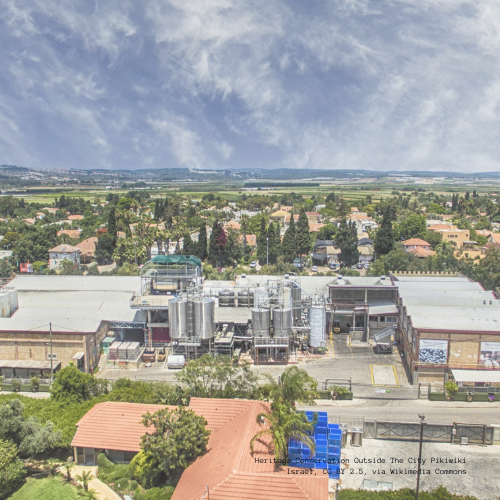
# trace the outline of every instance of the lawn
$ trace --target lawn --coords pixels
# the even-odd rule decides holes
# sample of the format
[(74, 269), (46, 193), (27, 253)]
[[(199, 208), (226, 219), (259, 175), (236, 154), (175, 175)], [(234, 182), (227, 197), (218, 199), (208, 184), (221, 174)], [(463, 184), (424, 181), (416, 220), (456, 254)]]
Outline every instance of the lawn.
[(46, 478), (42, 479), (28, 479), (24, 486), (7, 499), (10, 500), (75, 500), (78, 498), (76, 488), (63, 480), (58, 478)]

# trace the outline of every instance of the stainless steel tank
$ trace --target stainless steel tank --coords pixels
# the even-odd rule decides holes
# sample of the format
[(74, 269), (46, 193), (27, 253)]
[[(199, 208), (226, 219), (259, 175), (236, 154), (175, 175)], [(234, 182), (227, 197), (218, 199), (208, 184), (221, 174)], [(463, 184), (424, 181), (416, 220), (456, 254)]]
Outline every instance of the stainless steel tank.
[(322, 343), (325, 339), (326, 327), (326, 318), (325, 309), (322, 307), (310, 307), (309, 310), (310, 337), (309, 342), (310, 346), (315, 348), (320, 347)]
[(218, 292), (219, 303), (219, 307), (234, 307), (234, 291), (225, 289), (227, 290), (222, 290)]
[(249, 307), (249, 297), (250, 297), (248, 289), (244, 289), (239, 291), (237, 295), (238, 307)]
[(254, 337), (270, 337), (270, 310), (267, 308), (253, 308), (251, 311), (252, 321), (252, 325), (253, 333)]
[(267, 305), (268, 305), (269, 299), (268, 301), (269, 297), (268, 291), (266, 288), (262, 287), (258, 287), (254, 289), (254, 307), (256, 308), (263, 307)]
[(292, 332), (292, 308), (275, 308), (272, 315), (273, 317), (273, 333), (274, 337), (287, 337), (291, 336)]
[(301, 319), (301, 289), (297, 287), (293, 287), (292, 290), (292, 307), (294, 324), (297, 324)]
[(212, 338), (215, 332), (215, 303), (214, 299), (208, 298), (204, 298), (200, 300), (192, 300), (193, 314), (193, 335), (199, 337), (203, 340)]
[(181, 299), (174, 297), (168, 301), (169, 319), (169, 330), (171, 339), (178, 339), (182, 337), (186, 337), (189, 335), (188, 314), (188, 301), (185, 299)]

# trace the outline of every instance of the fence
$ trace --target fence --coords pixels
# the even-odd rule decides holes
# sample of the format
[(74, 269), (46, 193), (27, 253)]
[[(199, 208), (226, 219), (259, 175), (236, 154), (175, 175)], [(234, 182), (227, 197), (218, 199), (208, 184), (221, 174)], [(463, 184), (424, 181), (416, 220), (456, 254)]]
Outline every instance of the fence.
[[(468, 438), (468, 442), (472, 444), (493, 445), (493, 427), (485, 424), (476, 424), (454, 423), (452, 424), (425, 424), (423, 430), (423, 441), (431, 442), (460, 443), (463, 437)], [(394, 440), (415, 441), (419, 440), (421, 427), (420, 423), (385, 421), (365, 419), (363, 429), (365, 438)]]
[(366, 399), (393, 399), (414, 400), (419, 399), (421, 392), (419, 386), (374, 386), (370, 384), (351, 383), (351, 379), (326, 379), (322, 386), (322, 390), (331, 390), (334, 386), (347, 387), (353, 394), (353, 398)]

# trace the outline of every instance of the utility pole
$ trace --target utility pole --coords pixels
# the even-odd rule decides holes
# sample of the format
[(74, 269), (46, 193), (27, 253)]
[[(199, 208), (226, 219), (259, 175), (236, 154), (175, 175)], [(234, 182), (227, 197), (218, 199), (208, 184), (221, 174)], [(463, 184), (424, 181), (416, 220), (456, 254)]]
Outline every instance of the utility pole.
[(268, 245), (269, 239), (270, 238), (266, 237), (266, 262), (268, 267), (269, 263), (269, 259), (268, 256), (269, 258)]
[(420, 429), (419, 452), (418, 462), (417, 477), (417, 482), (416, 487), (415, 500), (418, 500), (419, 496), (419, 490), (421, 470), (422, 447), (423, 443), (423, 431), (424, 427), (426, 424), (425, 419), (425, 415), (421, 414), (419, 414), (420, 422)]
[(50, 337), (50, 355), (51, 373), (50, 386), (52, 386), (53, 382), (53, 351), (52, 346), (53, 348), (52, 339), (52, 325), (50, 321), (49, 325)]

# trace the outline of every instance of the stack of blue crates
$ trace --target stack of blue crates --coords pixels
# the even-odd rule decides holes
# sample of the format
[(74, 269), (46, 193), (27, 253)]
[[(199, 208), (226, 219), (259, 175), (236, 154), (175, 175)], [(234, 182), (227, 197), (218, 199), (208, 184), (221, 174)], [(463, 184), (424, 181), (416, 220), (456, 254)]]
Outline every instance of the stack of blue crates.
[[(289, 442), (288, 456), (291, 466), (309, 468), (323, 469), (328, 470), (328, 474), (331, 479), (339, 479), (341, 450), (342, 432), (338, 424), (328, 424), (328, 417), (326, 412), (321, 412), (305, 411), (307, 419), (312, 422), (314, 418), (314, 414), (317, 413), (318, 419), (311, 436), (315, 444), (315, 455), (311, 457), (311, 451), (308, 446), (300, 442), (293, 440)], [(304, 459), (319, 459), (316, 463), (307, 461)]]

